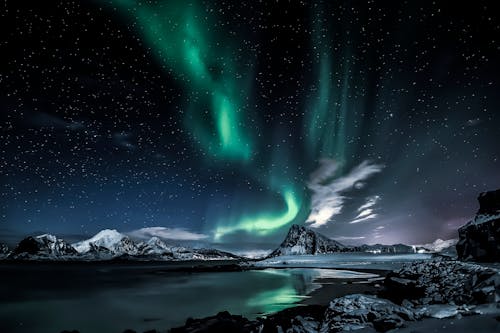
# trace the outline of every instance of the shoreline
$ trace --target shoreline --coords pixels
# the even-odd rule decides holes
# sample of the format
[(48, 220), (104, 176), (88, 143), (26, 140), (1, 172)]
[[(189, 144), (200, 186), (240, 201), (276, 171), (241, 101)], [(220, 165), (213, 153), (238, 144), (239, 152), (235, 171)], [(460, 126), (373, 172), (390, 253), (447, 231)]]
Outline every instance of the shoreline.
[[(359, 294), (376, 295), (383, 289), (383, 281), (385, 278), (391, 271), (387, 270), (367, 269), (341, 269), (333, 268), (330, 270), (345, 270), (363, 273), (369, 273), (378, 275), (378, 277), (368, 278), (319, 278), (314, 281), (321, 286), (306, 295), (309, 296), (298, 303), (299, 305), (319, 305), (328, 306), (332, 299), (354, 294)], [(343, 288), (337, 288), (340, 283)]]

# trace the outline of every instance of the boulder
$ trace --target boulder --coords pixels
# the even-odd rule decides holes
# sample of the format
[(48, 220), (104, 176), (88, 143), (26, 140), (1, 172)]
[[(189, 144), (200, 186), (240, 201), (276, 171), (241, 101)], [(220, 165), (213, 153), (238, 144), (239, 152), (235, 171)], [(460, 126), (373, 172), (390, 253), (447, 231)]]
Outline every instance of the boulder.
[(478, 199), (480, 206), (475, 218), (459, 229), (459, 241), (456, 246), (458, 257), (461, 260), (468, 260), (482, 262), (496, 262), (500, 261), (500, 190), (485, 192), (481, 193)]

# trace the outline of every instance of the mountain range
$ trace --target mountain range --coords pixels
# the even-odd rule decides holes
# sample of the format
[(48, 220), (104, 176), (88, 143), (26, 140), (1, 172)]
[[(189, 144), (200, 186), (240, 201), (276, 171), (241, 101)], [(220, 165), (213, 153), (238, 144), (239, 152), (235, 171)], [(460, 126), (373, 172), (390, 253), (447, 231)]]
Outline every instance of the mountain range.
[(445, 241), (439, 240), (433, 243), (425, 245), (408, 245), (402, 244), (384, 245), (380, 244), (355, 246), (345, 245), (339, 242), (329, 238), (307, 227), (294, 224), (289, 230), (288, 234), (278, 248), (273, 251), (268, 257), (273, 257), (287, 255), (309, 255), (324, 254), (344, 252), (366, 252), (380, 254), (401, 254), (431, 252), (439, 252), (443, 249), (455, 244), (456, 240)]
[[(72, 244), (49, 234), (25, 237), (11, 252), (5, 245), (0, 244), (0, 259), (35, 260), (53, 260), (70, 261), (74, 260), (97, 261), (114, 259), (152, 261), (208, 260), (236, 260), (245, 258), (234, 254), (214, 249), (196, 249), (180, 246), (173, 246), (166, 243), (158, 237), (153, 237), (146, 241), (136, 242), (126, 235), (112, 229), (105, 229), (88, 239)], [(414, 246), (402, 244), (386, 245), (377, 244), (373, 245), (349, 246), (329, 238), (307, 227), (294, 224), (289, 230), (284, 240), (268, 257), (273, 257), (287, 255), (307, 255), (326, 254), (344, 252), (363, 252), (393, 254), (397, 254), (429, 252), (438, 252), (446, 248), (453, 247), (456, 240), (445, 241), (439, 240), (431, 244)]]
[(185, 247), (168, 245), (157, 237), (153, 237), (147, 241), (137, 242), (116, 230), (107, 229), (101, 231), (91, 238), (72, 244), (67, 242), (52, 235), (46, 234), (38, 236), (30, 236), (25, 238), (11, 251), (4, 245), (0, 245), (0, 258), (4, 258), (23, 260), (59, 260), (68, 261), (75, 260), (94, 261), (115, 259), (153, 261), (194, 260), (233, 260), (242, 258), (231, 253), (212, 249), (196, 249)]

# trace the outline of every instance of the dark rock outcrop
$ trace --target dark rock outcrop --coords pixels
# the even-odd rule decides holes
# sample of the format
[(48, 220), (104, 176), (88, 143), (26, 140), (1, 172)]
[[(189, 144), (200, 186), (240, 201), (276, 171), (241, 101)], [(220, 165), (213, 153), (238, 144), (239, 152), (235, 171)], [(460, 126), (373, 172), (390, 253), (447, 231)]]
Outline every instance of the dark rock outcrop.
[(398, 271), (391, 272), (386, 276), (385, 283), (386, 290), (380, 295), (400, 304), (407, 299), (416, 306), (432, 304), (445, 304), (452, 303), (458, 305), (469, 304), (480, 304), (500, 301), (500, 274), (496, 270), (473, 264), (465, 263), (458, 261), (435, 260), (427, 263), (414, 263), (408, 264)]
[(246, 333), (253, 332), (256, 326), (256, 323), (251, 321), (244, 317), (239, 315), (231, 315), (228, 311), (223, 311), (214, 316), (201, 319), (195, 319), (189, 318), (183, 327), (174, 328), (169, 331), (172, 333), (216, 333), (223, 332)]
[(278, 248), (271, 253), (268, 257), (273, 257), (283, 255), (325, 254), (345, 251), (347, 247), (340, 243), (316, 232), (306, 227), (294, 224), (290, 228), (286, 237)]
[(458, 257), (461, 260), (468, 260), (484, 262), (496, 262), (500, 261), (500, 188), (499, 190), (481, 193), (478, 199), (480, 206), (475, 218), (459, 229), (459, 241), (456, 246)]
[(20, 241), (11, 254), (15, 258), (24, 258), (24, 257), (32, 259), (47, 258), (59, 258), (78, 255), (78, 252), (67, 242), (52, 235), (47, 234), (34, 237), (30, 236)]
[(272, 252), (268, 257), (273, 257), (287, 255), (306, 255), (327, 254), (343, 252), (364, 252), (390, 254), (415, 253), (414, 247), (402, 244), (386, 245), (378, 244), (372, 245), (350, 246), (342, 244), (319, 233), (307, 227), (294, 224), (289, 230), (287, 235), (279, 247)]

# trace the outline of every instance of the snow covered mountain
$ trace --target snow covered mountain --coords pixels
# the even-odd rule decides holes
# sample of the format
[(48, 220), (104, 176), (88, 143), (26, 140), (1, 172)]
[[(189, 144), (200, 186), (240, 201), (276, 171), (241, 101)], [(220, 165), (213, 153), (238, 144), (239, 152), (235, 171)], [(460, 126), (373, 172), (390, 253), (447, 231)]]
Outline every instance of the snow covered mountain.
[(154, 257), (159, 259), (168, 260), (223, 260), (240, 259), (240, 257), (231, 253), (213, 249), (195, 249), (179, 246), (170, 246), (157, 237), (153, 237), (146, 242), (142, 242), (137, 245), (138, 249), (138, 256), (147, 257)]
[(29, 236), (21, 241), (12, 252), (12, 257), (17, 258), (54, 259), (72, 258), (78, 255), (78, 252), (68, 243), (62, 239), (60, 239), (53, 235), (47, 234), (43, 234), (35, 237)]
[(446, 240), (438, 239), (433, 242), (428, 244), (419, 245), (415, 245), (413, 246), (419, 250), (417, 251), (436, 252), (440, 252), (448, 248), (453, 247), (457, 244), (458, 240), (459, 239), (452, 239)]
[(342, 244), (321, 234), (316, 232), (312, 229), (294, 224), (291, 227), (286, 237), (279, 247), (271, 253), (268, 257), (273, 257), (286, 255), (325, 254), (343, 252), (366, 252), (378, 254), (400, 254), (415, 253), (416, 249), (412, 246), (403, 244), (385, 245), (380, 244), (370, 245), (351, 246)]
[(289, 255), (320, 254), (339, 252), (343, 252), (347, 250), (346, 246), (338, 242), (316, 232), (306, 227), (293, 224), (289, 230), (287, 235), (279, 247), (268, 256), (271, 257)]
[(135, 242), (125, 235), (115, 230), (107, 229), (100, 232), (91, 238), (74, 244), (73, 247), (88, 260), (99, 260), (121, 257), (130, 259), (151, 260), (213, 260), (236, 259), (239, 257), (230, 253), (212, 249), (195, 249), (179, 246), (171, 246), (167, 244), (158, 237), (153, 237), (147, 241), (138, 243)]
[(63, 240), (48, 234), (23, 239), (11, 253), (6, 246), (0, 246), (0, 259), (41, 260), (67, 260), (98, 261), (115, 259), (149, 261), (210, 260), (230, 260), (241, 259), (241, 257), (230, 253), (214, 249), (196, 249), (180, 246), (170, 246), (158, 237), (153, 237), (149, 240), (137, 243), (127, 236), (115, 230), (107, 229), (101, 231), (91, 238), (75, 243), (71, 245)]
[(115, 255), (122, 255), (126, 254), (131, 255), (138, 255), (138, 248), (136, 243), (134, 242), (127, 236), (118, 232), (117, 230), (111, 229), (106, 229), (101, 231), (91, 238), (77, 243), (73, 244), (73, 247), (80, 253), (87, 253), (92, 249), (94, 252), (99, 250), (99, 248), (104, 248), (108, 250)]
[(146, 242), (142, 242), (137, 245), (138, 249), (138, 254), (143, 256), (148, 255), (160, 255), (173, 256), (173, 247), (169, 246), (158, 237), (153, 237)]

